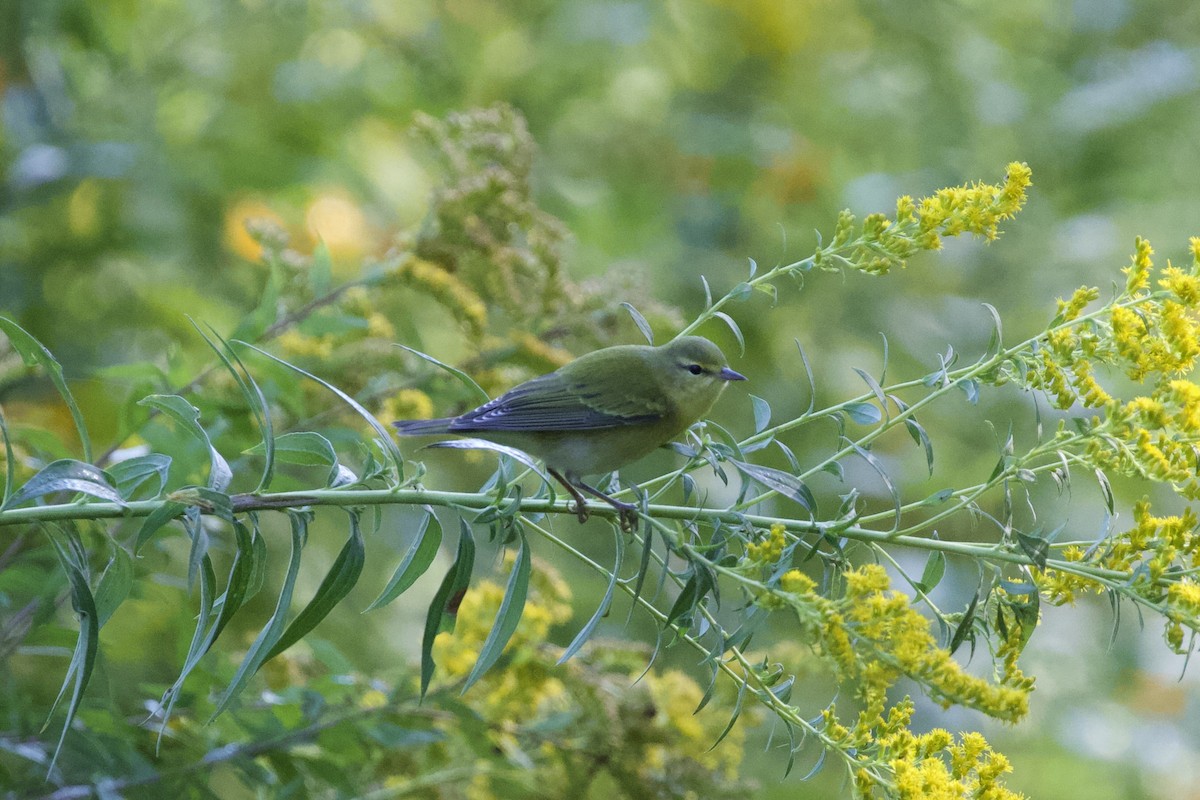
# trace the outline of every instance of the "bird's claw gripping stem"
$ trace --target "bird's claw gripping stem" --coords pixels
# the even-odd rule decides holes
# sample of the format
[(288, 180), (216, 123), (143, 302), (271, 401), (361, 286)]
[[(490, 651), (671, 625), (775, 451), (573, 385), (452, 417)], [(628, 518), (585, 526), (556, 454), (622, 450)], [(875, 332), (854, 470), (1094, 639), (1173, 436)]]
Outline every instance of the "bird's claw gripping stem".
[(587, 507), (586, 500), (579, 490), (581, 489), (608, 504), (617, 510), (620, 528), (623, 532), (630, 533), (637, 530), (639, 515), (637, 506), (617, 500), (605, 494), (599, 490), (579, 480), (570, 481), (555, 470), (549, 469), (549, 474), (561, 483), (572, 496), (574, 503), (574, 508), (577, 518), (581, 524), (588, 520), (590, 513)]

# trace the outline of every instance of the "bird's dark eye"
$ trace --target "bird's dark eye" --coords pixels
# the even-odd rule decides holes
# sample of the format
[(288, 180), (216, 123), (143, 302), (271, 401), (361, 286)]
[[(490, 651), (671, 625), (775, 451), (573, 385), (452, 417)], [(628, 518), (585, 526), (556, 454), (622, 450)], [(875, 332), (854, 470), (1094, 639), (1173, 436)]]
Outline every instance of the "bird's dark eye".
[(704, 369), (700, 365), (696, 364), (692, 364), (687, 367), (688, 371), (693, 375), (699, 375), (703, 373)]

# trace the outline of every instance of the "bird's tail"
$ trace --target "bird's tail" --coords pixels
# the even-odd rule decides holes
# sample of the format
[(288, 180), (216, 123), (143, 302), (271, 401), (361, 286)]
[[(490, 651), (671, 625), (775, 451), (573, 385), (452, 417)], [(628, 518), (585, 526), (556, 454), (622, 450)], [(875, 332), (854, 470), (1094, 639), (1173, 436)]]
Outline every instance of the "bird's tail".
[(398, 430), (399, 435), (428, 435), (449, 433), (451, 418), (439, 418), (441, 419), (417, 420), (399, 420), (392, 423)]

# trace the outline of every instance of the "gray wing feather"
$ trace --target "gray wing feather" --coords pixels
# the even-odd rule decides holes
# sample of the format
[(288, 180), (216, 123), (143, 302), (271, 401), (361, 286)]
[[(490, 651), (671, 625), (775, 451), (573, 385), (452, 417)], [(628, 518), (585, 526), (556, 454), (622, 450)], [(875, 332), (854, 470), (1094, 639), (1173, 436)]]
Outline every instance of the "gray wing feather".
[(557, 373), (552, 373), (531, 380), (516, 387), (505, 394), (452, 420), (449, 426), (449, 432), (498, 431), (566, 431), (603, 429), (655, 421), (662, 418), (660, 414), (625, 415), (598, 410), (587, 403), (596, 396), (582, 392)]

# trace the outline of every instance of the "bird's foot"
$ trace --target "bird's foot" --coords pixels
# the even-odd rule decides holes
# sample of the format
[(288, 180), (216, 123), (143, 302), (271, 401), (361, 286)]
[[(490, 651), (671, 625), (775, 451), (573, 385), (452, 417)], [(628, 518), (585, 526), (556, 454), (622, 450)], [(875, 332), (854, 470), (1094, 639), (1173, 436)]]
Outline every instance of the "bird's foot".
[(573, 500), (574, 510), (580, 524), (586, 523), (590, 516), (590, 512), (586, 505), (586, 501), (581, 497), (577, 497)]
[(634, 506), (627, 504), (623, 504), (618, 510), (619, 522), (621, 530), (626, 533), (634, 533), (637, 529), (639, 520), (638, 509)]

